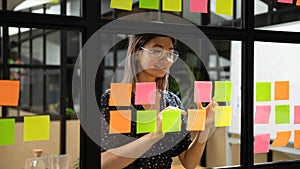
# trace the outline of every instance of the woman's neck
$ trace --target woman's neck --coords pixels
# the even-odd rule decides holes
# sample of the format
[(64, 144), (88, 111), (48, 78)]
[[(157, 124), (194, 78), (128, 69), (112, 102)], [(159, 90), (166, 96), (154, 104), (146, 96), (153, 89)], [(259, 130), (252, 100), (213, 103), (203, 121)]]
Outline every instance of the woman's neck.
[(137, 76), (138, 82), (156, 82), (156, 77), (151, 76), (144, 72), (139, 72)]

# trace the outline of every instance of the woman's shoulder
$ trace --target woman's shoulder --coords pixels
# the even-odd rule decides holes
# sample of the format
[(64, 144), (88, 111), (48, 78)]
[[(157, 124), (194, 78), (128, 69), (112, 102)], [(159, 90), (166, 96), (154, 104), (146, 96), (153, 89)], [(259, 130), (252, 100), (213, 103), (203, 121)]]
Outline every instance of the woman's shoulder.
[(110, 89), (108, 89), (102, 94), (101, 99), (102, 100), (104, 100), (110, 97)]

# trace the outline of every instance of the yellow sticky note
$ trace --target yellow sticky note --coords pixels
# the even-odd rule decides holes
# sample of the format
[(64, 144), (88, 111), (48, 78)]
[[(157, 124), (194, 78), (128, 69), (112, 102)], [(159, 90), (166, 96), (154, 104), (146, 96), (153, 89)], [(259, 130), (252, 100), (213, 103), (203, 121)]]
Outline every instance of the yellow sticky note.
[(231, 124), (232, 107), (230, 106), (216, 106), (215, 109), (215, 114), (214, 119), (215, 127), (219, 127), (230, 126)]
[(49, 140), (50, 136), (50, 117), (49, 115), (46, 115), (42, 116), (30, 116), (24, 117), (24, 141), (36, 141), (45, 140)]
[(132, 85), (133, 84), (127, 83), (111, 83), (110, 93), (109, 106), (130, 106), (131, 104)]
[(110, 7), (111, 8), (126, 10), (131, 11), (132, 9), (133, 0), (111, 0)]
[(282, 132), (277, 132), (277, 135), (273, 143), (272, 142), (272, 146), (285, 146), (287, 145), (289, 140), (291, 136), (291, 131), (284, 131)]
[(110, 113), (109, 134), (124, 133), (130, 133), (131, 129), (131, 110), (119, 110), (115, 111), (110, 111)]
[(188, 115), (187, 126), (187, 130), (191, 131), (195, 131), (204, 130), (205, 128), (206, 111), (207, 110), (193, 109), (188, 109)]
[(174, 11), (181, 12), (182, 10), (182, 0), (163, 0), (163, 7), (162, 5), (163, 11)]
[(233, 0), (216, 0), (216, 13), (219, 14), (227, 15), (232, 16), (233, 10)]

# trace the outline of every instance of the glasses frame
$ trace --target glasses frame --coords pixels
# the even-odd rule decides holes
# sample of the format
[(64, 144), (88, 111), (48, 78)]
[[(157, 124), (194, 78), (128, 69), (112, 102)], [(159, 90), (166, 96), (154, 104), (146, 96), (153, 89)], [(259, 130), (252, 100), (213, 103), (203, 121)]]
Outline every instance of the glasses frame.
[[(149, 49), (142, 47), (141, 48), (141, 49), (147, 51), (153, 55), (158, 55), (153, 57), (157, 58), (161, 58), (162, 56), (166, 56), (166, 57), (168, 60), (169, 61), (173, 63), (177, 60), (179, 56), (179, 52), (175, 50), (172, 50), (172, 52), (162, 49)], [(169, 57), (172, 56), (172, 58)]]

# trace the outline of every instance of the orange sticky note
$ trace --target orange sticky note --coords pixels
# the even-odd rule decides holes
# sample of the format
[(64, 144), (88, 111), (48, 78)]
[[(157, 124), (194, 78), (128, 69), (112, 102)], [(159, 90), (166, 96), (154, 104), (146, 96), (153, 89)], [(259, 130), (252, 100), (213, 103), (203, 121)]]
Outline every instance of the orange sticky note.
[(272, 146), (285, 146), (287, 145), (289, 140), (291, 136), (291, 131), (284, 131), (282, 132), (277, 132), (277, 135), (273, 143), (272, 142)]
[(278, 100), (289, 100), (289, 81), (275, 81), (275, 98), (273, 99)]
[(132, 85), (133, 84), (127, 83), (111, 83), (110, 92), (109, 106), (130, 106), (131, 104)]
[(296, 6), (300, 6), (300, 0), (297, 0), (296, 5)]
[(195, 131), (204, 130), (205, 128), (206, 112), (206, 110), (194, 109), (188, 109), (188, 115), (187, 126), (187, 130), (191, 131)]
[(131, 111), (129, 110), (118, 110), (116, 111), (110, 111), (110, 113), (109, 134), (124, 133), (130, 133), (131, 129)]
[(294, 135), (294, 148), (297, 149), (295, 148), (300, 148), (300, 130), (295, 130)]
[(0, 80), (0, 106), (18, 106), (19, 97), (20, 85), (20, 81), (16, 80)]

